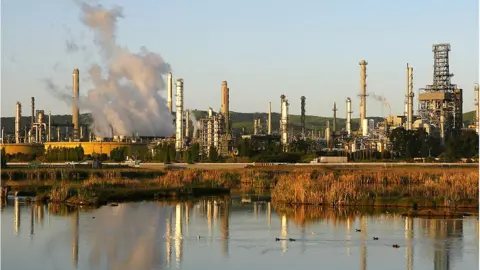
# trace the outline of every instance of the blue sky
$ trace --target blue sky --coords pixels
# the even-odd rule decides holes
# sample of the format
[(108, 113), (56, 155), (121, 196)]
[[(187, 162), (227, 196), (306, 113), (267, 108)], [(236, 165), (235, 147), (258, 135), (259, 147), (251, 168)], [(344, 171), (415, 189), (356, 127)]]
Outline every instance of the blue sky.
[[(432, 82), (433, 53), (431, 48), (433, 43), (450, 43), (452, 47), (450, 58), (451, 70), (455, 75), (452, 81), (464, 90), (464, 111), (473, 110), (473, 86), (478, 80), (478, 1), (421, 0), (387, 1), (374, 0), (312, 1), (300, 0), (255, 1), (251, 0), (235, 1), (205, 0), (201, 1), (127, 0), (99, 1), (109, 8), (115, 3), (123, 7), (125, 18), (118, 23), (118, 43), (136, 52), (142, 45), (159, 54), (172, 66), (174, 78), (182, 77), (185, 81), (185, 108), (190, 109), (220, 109), (221, 82), (227, 79), (230, 89), (230, 110), (245, 112), (266, 111), (270, 100), (274, 111), (280, 111), (280, 94), (285, 94), (290, 101), (290, 114), (300, 114), (300, 96), (306, 96), (306, 110), (309, 115), (331, 115), (332, 103), (336, 100), (340, 118), (345, 116), (345, 98), (351, 97), (355, 117), (359, 116), (359, 61), (365, 59), (368, 63), (367, 91), (385, 96), (395, 114), (402, 114), (406, 79), (406, 62), (414, 68), (414, 91)], [(54, 98), (39, 80), (50, 77), (61, 86), (71, 83), (72, 70), (76, 67), (86, 72), (97, 52), (92, 45), (92, 35), (81, 23), (79, 10), (72, 0), (3, 0), (2, 5), (2, 72), (1, 116), (13, 116), (16, 100), (24, 105), (23, 114), (27, 115), (31, 95), (35, 96), (37, 108), (57, 114), (71, 113), (71, 109)], [(89, 45), (87, 54), (67, 54), (64, 41), (71, 38)], [(367, 102), (367, 115), (385, 115), (389, 112), (380, 102), (370, 98)], [(89, 82), (81, 82), (81, 93), (85, 94), (89, 89)]]

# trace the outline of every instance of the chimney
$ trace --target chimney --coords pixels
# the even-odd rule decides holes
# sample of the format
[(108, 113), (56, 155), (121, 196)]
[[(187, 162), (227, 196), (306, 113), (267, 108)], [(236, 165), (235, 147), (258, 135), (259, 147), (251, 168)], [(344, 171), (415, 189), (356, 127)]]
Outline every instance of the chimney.
[(183, 150), (183, 138), (184, 134), (183, 127), (183, 79), (178, 79), (176, 83), (176, 151), (179, 152)]
[[(21, 104), (22, 103), (18, 102), (16, 104), (15, 124), (15, 143), (18, 144), (20, 143), (20, 130), (21, 112)], [(33, 97), (32, 100), (33, 102)]]
[(411, 130), (412, 129), (413, 121), (413, 99), (414, 95), (413, 90), (413, 68), (408, 66), (408, 64), (407, 63), (408, 77), (408, 94), (407, 99), (408, 97), (407, 110), (407, 130)]
[(73, 138), (75, 139), (79, 139), (79, 70), (74, 68), (73, 73), (73, 103), (72, 114), (73, 134)]
[(281, 126), (280, 124), (281, 130), (281, 140), (283, 147), (284, 152), (287, 152), (288, 148), (288, 105), (289, 107), (288, 101), (285, 96), (286, 95), (281, 95)]
[(305, 125), (306, 127), (305, 121), (306, 123), (305, 114), (305, 96), (302, 96), (301, 99), (301, 127), (302, 137), (305, 137), (306, 131)]
[(333, 132), (336, 132), (337, 131), (336, 126), (337, 123), (336, 112), (337, 111), (336, 102), (334, 102), (332, 112), (333, 110)]
[(227, 81), (224, 81), (223, 80), (221, 90), (222, 88), (222, 99), (221, 112), (225, 118), (225, 122), (226, 134), (230, 134), (230, 123), (229, 104), (229, 90), (228, 86)]
[(479, 118), (480, 120), (479, 113), (479, 85), (478, 82), (475, 86), (474, 90), (475, 94), (475, 120), (474, 118), (475, 124), (476, 132), (479, 133)]
[(271, 102), (269, 102), (268, 120), (268, 135), (271, 135), (272, 127), (271, 110)]
[[(366, 117), (366, 99), (367, 95), (366, 86), (366, 82), (367, 74), (366, 69), (368, 64), (365, 60), (361, 60), (359, 63), (360, 67), (360, 100), (361, 98), (360, 105), (360, 123), (364, 123), (363, 122)], [(362, 124), (360, 126), (361, 130), (362, 128)]]
[(35, 98), (33, 97), (31, 97), (31, 124), (30, 129), (33, 129), (33, 126), (35, 122)]
[(172, 114), (173, 110), (172, 105), (172, 73), (170, 72), (168, 73), (167, 82), (167, 105), (169, 109), (170, 114)]

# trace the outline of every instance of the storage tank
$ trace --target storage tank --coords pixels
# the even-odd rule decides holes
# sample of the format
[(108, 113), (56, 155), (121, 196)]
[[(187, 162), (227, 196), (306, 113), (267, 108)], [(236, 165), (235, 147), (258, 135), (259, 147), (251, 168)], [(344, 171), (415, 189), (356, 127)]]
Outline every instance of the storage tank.
[(372, 134), (374, 130), (375, 126), (374, 119), (369, 119), (368, 122), (368, 130), (369, 134)]
[(368, 136), (368, 119), (363, 119), (362, 126), (362, 136)]

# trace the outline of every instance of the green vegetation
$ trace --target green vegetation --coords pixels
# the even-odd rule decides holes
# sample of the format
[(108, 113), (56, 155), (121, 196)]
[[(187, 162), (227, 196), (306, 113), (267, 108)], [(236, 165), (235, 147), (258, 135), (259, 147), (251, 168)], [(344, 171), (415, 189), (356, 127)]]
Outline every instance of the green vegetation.
[(452, 162), (460, 159), (461, 158), (469, 158), (478, 157), (478, 150), (479, 138), (474, 130), (463, 130), (456, 136), (452, 134), (446, 137), (445, 146), (442, 146), (440, 138), (431, 136), (423, 129), (419, 129), (411, 131), (406, 130), (403, 128), (397, 128), (392, 131), (390, 135), (390, 141), (392, 142), (393, 158), (408, 160), (419, 157), (424, 158), (430, 158), (439, 157), (442, 161)]
[(44, 157), (47, 162), (54, 162), (75, 161), (82, 161), (84, 158), (84, 151), (82, 147), (80, 146), (73, 148), (69, 148), (61, 147), (63, 148), (55, 147), (53, 148), (49, 146), (46, 152)]

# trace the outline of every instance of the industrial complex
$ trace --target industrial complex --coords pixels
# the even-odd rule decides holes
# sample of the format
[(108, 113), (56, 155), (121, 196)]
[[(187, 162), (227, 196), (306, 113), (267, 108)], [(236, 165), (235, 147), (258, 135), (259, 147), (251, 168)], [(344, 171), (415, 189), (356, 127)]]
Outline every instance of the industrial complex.
[(376, 121), (367, 116), (367, 61), (363, 60), (359, 61), (360, 77), (359, 105), (360, 119), (359, 130), (352, 130), (352, 99), (348, 96), (345, 103), (346, 121), (344, 128), (337, 125), (338, 103), (333, 104), (333, 122), (327, 121), (324, 134), (307, 134), (306, 123), (305, 96), (300, 96), (301, 112), (301, 131), (296, 133), (290, 128), (289, 107), (291, 101), (284, 95), (280, 95), (280, 127), (278, 131), (272, 131), (271, 102), (268, 103), (268, 119), (262, 123), (262, 119), (251, 119), (254, 123), (252, 131), (233, 132), (230, 114), (230, 90), (227, 81), (221, 82), (221, 110), (215, 113), (212, 108), (208, 108), (208, 113), (204, 118), (193, 120), (189, 112), (184, 106), (184, 79), (176, 78), (175, 111), (173, 107), (173, 77), (171, 71), (167, 77), (167, 106), (174, 119), (175, 134), (169, 137), (145, 137), (141, 135), (113, 134), (114, 126), (110, 137), (101, 137), (91, 132), (89, 126), (81, 121), (79, 105), (80, 89), (80, 73), (78, 69), (73, 70), (73, 100), (71, 124), (52, 123), (50, 111), (47, 117), (44, 110), (35, 110), (35, 97), (31, 97), (31, 122), (23, 127), (20, 122), (22, 115), (22, 104), (17, 101), (15, 116), (14, 134), (6, 134), (2, 127), (2, 146), (8, 155), (17, 153), (32, 154), (41, 153), (50, 148), (74, 148), (82, 145), (85, 155), (102, 154), (110, 155), (111, 150), (124, 147), (130, 155), (146, 153), (153, 150), (157, 144), (164, 142), (174, 143), (176, 152), (180, 153), (189, 148), (192, 143), (199, 143), (201, 153), (208, 155), (213, 146), (220, 156), (234, 156), (238, 151), (235, 147), (237, 139), (244, 138), (260, 141), (273, 141), (283, 146), (283, 151), (288, 152), (290, 142), (307, 138), (317, 142), (319, 149), (338, 150), (352, 152), (366, 149), (380, 151), (387, 150), (391, 147), (388, 134), (395, 128), (402, 127), (408, 130), (423, 128), (429, 133), (439, 137), (444, 143), (445, 135), (457, 132), (465, 128), (479, 130), (479, 88), (477, 83), (474, 87), (475, 95), (475, 114), (473, 126), (464, 127), (462, 118), (463, 90), (451, 82), (452, 75), (449, 69), (449, 53), (451, 48), (449, 44), (434, 44), (433, 49), (434, 60), (432, 84), (418, 89), (418, 106), (415, 114), (414, 105), (413, 67), (406, 63), (406, 86), (403, 112), (398, 115), (390, 114), (381, 121)]

